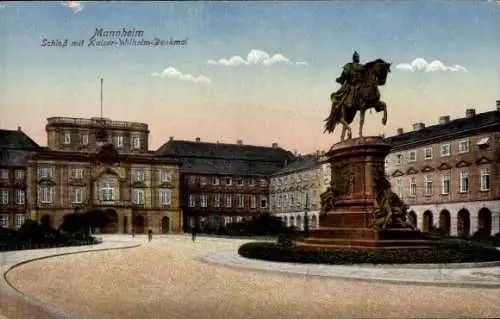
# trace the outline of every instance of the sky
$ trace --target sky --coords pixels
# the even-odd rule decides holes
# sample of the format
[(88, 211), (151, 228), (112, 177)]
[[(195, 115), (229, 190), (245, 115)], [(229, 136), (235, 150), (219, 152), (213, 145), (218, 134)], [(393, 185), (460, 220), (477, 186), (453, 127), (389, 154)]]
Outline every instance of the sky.
[[(0, 128), (15, 129), (19, 126), (39, 144), (46, 145), (45, 125), (47, 117), (58, 116), (91, 118), (100, 115), (100, 79), (103, 79), (103, 116), (114, 120), (143, 122), (150, 126), (150, 149), (157, 149), (172, 136), (177, 139), (232, 143), (241, 140), (246, 144), (270, 146), (274, 143), (302, 154), (327, 149), (339, 140), (340, 128), (332, 134), (323, 134), (324, 122), (330, 111), (329, 95), (340, 87), (334, 82), (356, 49), (363, 63), (380, 58), (393, 64), (386, 85), (380, 87), (381, 99), (389, 105), (387, 126), (381, 124), (382, 114), (367, 113), (364, 135), (394, 135), (398, 127), (410, 131), (413, 123), (437, 124), (439, 116), (449, 115), (451, 119), (464, 117), (466, 108), (475, 108), (477, 113), (495, 109), (495, 101), (500, 98), (500, 3), (493, 1), (410, 1), (230, 2), (84, 2), (68, 1), (64, 2), (3, 2), (0, 6)], [(159, 41), (157, 45), (122, 45), (118, 40)], [(138, 31), (130, 37), (114, 37), (106, 31)], [(57, 40), (68, 42), (65, 47), (50, 45)], [(352, 126), (356, 136), (358, 120)], [(99, 46), (98, 41), (112, 44)]]

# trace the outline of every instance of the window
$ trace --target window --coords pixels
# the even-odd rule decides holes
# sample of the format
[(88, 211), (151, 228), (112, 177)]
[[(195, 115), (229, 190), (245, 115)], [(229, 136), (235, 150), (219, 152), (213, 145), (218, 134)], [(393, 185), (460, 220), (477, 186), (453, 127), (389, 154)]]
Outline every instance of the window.
[(467, 168), (462, 168), (460, 171), (460, 192), (464, 193), (469, 191), (469, 173)]
[(478, 139), (477, 143), (478, 147), (484, 149), (489, 147), (489, 137), (482, 137)]
[(191, 207), (195, 207), (196, 205), (196, 199), (195, 195), (191, 194), (189, 196), (189, 206)]
[(450, 192), (450, 175), (448, 172), (441, 174), (441, 194), (444, 195), (448, 195)]
[(450, 143), (440, 144), (440, 152), (442, 157), (446, 156), (450, 156), (451, 154), (451, 145)]
[(489, 167), (485, 167), (480, 169), (480, 190), (483, 191), (487, 191), (491, 189), (491, 174), (490, 169)]
[(139, 149), (141, 148), (141, 144), (140, 137), (138, 136), (132, 136), (132, 148), (135, 149)]
[(432, 186), (433, 188), (432, 181), (432, 176), (430, 175), (426, 175), (424, 178), (424, 195), (427, 196), (431, 196), (432, 194)]
[(267, 208), (268, 203), (266, 202), (268, 201), (267, 196), (265, 196), (261, 195), (260, 198), (260, 208)]
[(72, 187), (70, 190), (70, 195), (71, 203), (82, 203), (83, 199), (83, 195), (82, 188), (78, 187)]
[(409, 196), (411, 197), (415, 197), (417, 192), (417, 188), (416, 177), (414, 176), (413, 175), (410, 179), (410, 183)]
[(232, 184), (232, 178), (230, 177), (226, 177), (225, 180), (225, 185), (227, 186), (231, 186)]
[(276, 197), (276, 206), (277, 208), (281, 208), (282, 204), (282, 195), (280, 194), (279, 193)]
[(37, 174), (40, 179), (47, 178), (51, 178), (53, 174), (52, 169), (48, 167), (39, 167), (38, 170)]
[(243, 186), (244, 182), (242, 177), (238, 177), (237, 181), (237, 185), (239, 186)]
[(207, 201), (207, 195), (205, 194), (201, 194), (200, 197), (200, 207), (204, 207), (204, 208), (208, 206)]
[(71, 177), (74, 179), (82, 179), (83, 175), (83, 169), (81, 168), (75, 168), (71, 169)]
[(80, 144), (83, 145), (88, 145), (88, 135), (87, 133), (83, 133), (81, 134), (80, 135)]
[(219, 194), (214, 194), (213, 197), (213, 207), (220, 207), (220, 205), (221, 195)]
[(25, 191), (22, 189), (16, 189), (15, 192), (15, 198), (16, 204), (21, 205), (25, 203)]
[(160, 189), (159, 192), (159, 196), (160, 204), (163, 205), (170, 205), (171, 203), (171, 190), (169, 189)]
[(237, 202), (237, 207), (240, 208), (244, 208), (244, 196), (241, 194), (237, 194), (236, 200)]
[(400, 154), (396, 154), (395, 157), (395, 161), (396, 165), (401, 165), (403, 161), (403, 155), (399, 153)]
[(189, 178), (189, 184), (195, 184), (196, 182), (196, 176), (190, 175)]
[(317, 192), (316, 190), (312, 190), (311, 201), (311, 203), (313, 207), (314, 208), (317, 203)]
[(144, 204), (144, 190), (142, 189), (132, 189), (132, 200), (133, 204), (137, 204), (139, 205)]
[(432, 149), (431, 147), (427, 147), (425, 148), (424, 149), (424, 159), (427, 160), (432, 159)]
[(160, 169), (159, 172), (159, 179), (161, 183), (167, 183), (171, 180), (169, 172), (165, 169)]
[(207, 183), (207, 177), (205, 176), (201, 176), (200, 179), (200, 185), (206, 185)]
[(260, 185), (263, 187), (267, 186), (267, 180), (265, 178), (261, 178), (260, 181)]
[(396, 191), (397, 195), (401, 198), (403, 197), (403, 186), (401, 177), (398, 177), (396, 180)]
[(408, 154), (408, 162), (415, 162), (417, 160), (416, 157), (417, 154), (416, 151), (412, 150), (414, 151), (409, 151)]
[(8, 226), (8, 215), (0, 214), (0, 227), (7, 228)]
[(143, 182), (145, 177), (144, 174), (144, 170), (140, 169), (133, 169), (132, 172), (132, 182)]
[(227, 208), (231, 208), (232, 206), (232, 200), (231, 195), (224, 195), (224, 206)]
[(123, 148), (124, 146), (124, 136), (118, 135), (116, 136), (115, 137), (115, 145), (117, 149)]
[(53, 199), (53, 188), (48, 186), (41, 186), (39, 190), (39, 198), (41, 203), (52, 203)]
[(71, 133), (69, 132), (64, 132), (64, 142), (62, 143), (67, 144), (65, 145), (71, 144)]
[(250, 178), (248, 182), (249, 187), (250, 186), (254, 186), (255, 184), (255, 179), (254, 178)]
[(459, 141), (458, 147), (459, 149), (459, 153), (465, 153), (469, 152), (469, 140), (467, 139), (465, 140), (463, 140)]
[(9, 171), (5, 169), (0, 169), (0, 179), (8, 179), (9, 177)]
[(212, 177), (212, 185), (216, 185), (215, 186), (220, 184), (220, 178), (216, 176)]
[(25, 215), (23, 214), (16, 214), (15, 217), (15, 227), (18, 228), (19, 228), (24, 224), (25, 220)]
[(115, 199), (115, 187), (114, 182), (110, 181), (105, 181), (101, 183), (100, 196), (101, 201), (114, 201)]
[(15, 170), (15, 179), (18, 180), (23, 180), (25, 176), (25, 171), (21, 169), (17, 169), (19, 170)]
[(251, 209), (255, 209), (256, 207), (256, 197), (255, 195), (251, 195), (250, 198), (250, 207)]
[(9, 200), (9, 193), (7, 189), (0, 189), (0, 204), (8, 204)]

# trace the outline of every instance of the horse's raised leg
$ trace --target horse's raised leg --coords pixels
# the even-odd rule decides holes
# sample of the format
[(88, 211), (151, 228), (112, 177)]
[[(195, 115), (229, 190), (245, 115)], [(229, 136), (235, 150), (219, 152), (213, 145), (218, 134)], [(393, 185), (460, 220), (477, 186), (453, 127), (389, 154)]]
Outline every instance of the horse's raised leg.
[(363, 108), (361, 109), (360, 110), (360, 115), (359, 132), (359, 137), (362, 137), (363, 135), (363, 129), (365, 118), (365, 111), (367, 111)]

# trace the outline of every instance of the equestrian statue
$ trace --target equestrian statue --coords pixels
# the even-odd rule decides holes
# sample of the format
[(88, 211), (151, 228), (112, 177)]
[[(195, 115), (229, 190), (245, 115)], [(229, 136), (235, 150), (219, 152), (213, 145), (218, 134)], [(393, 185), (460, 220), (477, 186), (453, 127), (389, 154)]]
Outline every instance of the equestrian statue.
[(360, 111), (360, 116), (359, 137), (363, 136), (362, 134), (365, 117), (365, 112), (373, 108), (378, 112), (383, 112), (382, 124), (386, 126), (387, 118), (387, 106), (380, 98), (379, 86), (385, 85), (387, 77), (390, 72), (391, 63), (388, 63), (381, 59), (374, 60), (365, 64), (361, 64), (359, 55), (355, 50), (351, 62), (344, 65), (342, 75), (335, 80), (341, 85), (340, 89), (330, 95), (331, 105), (331, 111), (329, 116), (325, 121), (325, 128), (324, 132), (333, 133), (337, 124), (341, 124), (342, 128), (341, 141), (345, 140), (345, 135), (347, 132), (347, 139), (352, 139), (352, 131), (350, 125), (353, 121), (357, 112)]

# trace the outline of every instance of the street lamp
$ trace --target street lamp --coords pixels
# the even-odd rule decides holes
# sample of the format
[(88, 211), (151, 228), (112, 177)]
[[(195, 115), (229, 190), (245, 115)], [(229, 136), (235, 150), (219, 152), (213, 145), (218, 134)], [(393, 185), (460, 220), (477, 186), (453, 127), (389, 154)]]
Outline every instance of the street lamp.
[(306, 237), (308, 237), (309, 233), (309, 222), (308, 218), (309, 202), (309, 194), (307, 191), (306, 196), (306, 198), (304, 210), (304, 232)]

